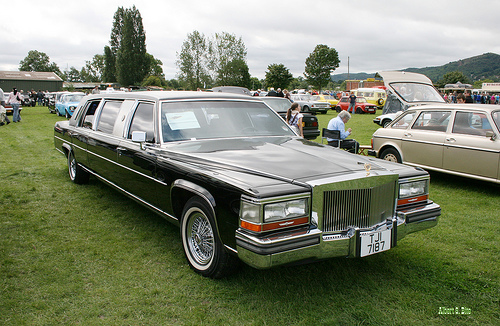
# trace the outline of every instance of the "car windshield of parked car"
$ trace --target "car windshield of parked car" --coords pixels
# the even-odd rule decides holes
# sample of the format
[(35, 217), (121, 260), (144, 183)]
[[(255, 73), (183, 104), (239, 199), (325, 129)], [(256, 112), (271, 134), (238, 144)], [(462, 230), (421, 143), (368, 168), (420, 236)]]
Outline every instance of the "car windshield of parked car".
[(357, 103), (367, 103), (367, 100), (363, 97), (357, 97), (356, 100)]
[(64, 98), (64, 102), (80, 102), (80, 100), (85, 96), (81, 94), (77, 94), (75, 95), (68, 95)]
[(232, 101), (197, 101), (195, 102), (165, 102), (161, 104), (161, 118), (162, 138), (164, 142), (206, 139), (229, 138), (263, 136), (291, 136), (295, 135), (282, 119), (272, 110), (263, 103)]
[(423, 102), (421, 101), (430, 102), (435, 102), (444, 103), (444, 100), (437, 90), (433, 87), (429, 85), (416, 83), (392, 83), (391, 86), (397, 93), (397, 94), (407, 102)]

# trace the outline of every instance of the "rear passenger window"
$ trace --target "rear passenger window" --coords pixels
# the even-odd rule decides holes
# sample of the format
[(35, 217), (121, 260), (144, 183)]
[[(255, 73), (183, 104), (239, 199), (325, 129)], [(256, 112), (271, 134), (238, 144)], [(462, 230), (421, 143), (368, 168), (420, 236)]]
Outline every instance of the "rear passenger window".
[(92, 129), (93, 125), (94, 115), (95, 117), (95, 112), (98, 107), (100, 103), (100, 100), (95, 100), (87, 103), (85, 108), (84, 113), (78, 125), (78, 126), (90, 129)]
[(146, 142), (155, 142), (154, 135), (154, 119), (153, 115), (154, 109), (154, 103), (139, 103), (139, 104), (133, 116), (128, 136), (127, 138), (130, 139), (132, 138), (132, 131), (141, 131), (146, 132)]
[(119, 112), (122, 101), (106, 101), (101, 112), (97, 128), (97, 130), (102, 132), (112, 134), (114, 125)]

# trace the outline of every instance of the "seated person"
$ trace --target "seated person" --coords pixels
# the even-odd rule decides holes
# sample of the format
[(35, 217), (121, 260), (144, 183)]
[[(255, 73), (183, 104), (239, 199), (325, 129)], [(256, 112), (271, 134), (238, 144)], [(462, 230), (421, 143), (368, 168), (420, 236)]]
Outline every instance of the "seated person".
[[(353, 139), (346, 139), (351, 133), (352, 129), (348, 128), (346, 132), (345, 128), (345, 124), (350, 120), (351, 116), (347, 111), (341, 111), (336, 118), (331, 119), (328, 125), (327, 129), (332, 130), (340, 130), (340, 140), (341, 138), (340, 148), (348, 150), (349, 152), (357, 154), (359, 147), (359, 143)], [(335, 139), (327, 138), (328, 144), (335, 147), (339, 147), (338, 146), (339, 139)]]

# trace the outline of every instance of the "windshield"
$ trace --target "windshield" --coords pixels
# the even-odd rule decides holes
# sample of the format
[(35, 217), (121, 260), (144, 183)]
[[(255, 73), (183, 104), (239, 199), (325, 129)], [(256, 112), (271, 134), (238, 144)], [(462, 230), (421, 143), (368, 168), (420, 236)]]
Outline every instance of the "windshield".
[(430, 102), (437, 102), (444, 103), (444, 100), (435, 88), (430, 85), (423, 84), (417, 83), (409, 83), (391, 83), (390, 85), (402, 99), (409, 103), (416, 102), (423, 102), (421, 101)]
[(361, 103), (367, 103), (367, 100), (363, 97), (357, 97), (356, 100), (356, 102)]
[(274, 112), (263, 103), (241, 102), (197, 101), (195, 102), (164, 102), (161, 106), (161, 119), (162, 137), (164, 142), (191, 140), (225, 138), (263, 136), (293, 136), (295, 135), (282, 119)]
[(64, 102), (80, 102), (80, 101), (84, 96), (85, 95), (78, 94), (76, 95), (69, 95), (65, 97)]
[(310, 101), (312, 96), (309, 94), (301, 94), (299, 95), (292, 95), (292, 99), (304, 101)]

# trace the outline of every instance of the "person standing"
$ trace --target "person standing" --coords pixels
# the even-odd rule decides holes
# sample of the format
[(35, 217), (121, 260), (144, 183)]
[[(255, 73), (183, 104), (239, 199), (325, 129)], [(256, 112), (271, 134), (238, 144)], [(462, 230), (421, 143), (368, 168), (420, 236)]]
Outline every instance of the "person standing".
[(295, 101), (287, 111), (286, 118), (287, 123), (292, 127), (292, 129), (302, 137), (304, 137), (303, 134), (303, 124), (302, 122), (303, 114), (300, 113), (300, 105), (296, 102)]
[(13, 122), (20, 122), (21, 120), (19, 108), (21, 103), (23, 99), (23, 95), (14, 87), (12, 92), (9, 95), (7, 103), (11, 104), (12, 105), (13, 113)]
[(349, 106), (347, 111), (350, 112), (352, 107), (352, 114), (355, 114), (355, 110), (356, 96), (352, 91), (349, 97)]

